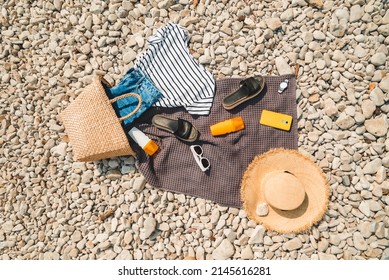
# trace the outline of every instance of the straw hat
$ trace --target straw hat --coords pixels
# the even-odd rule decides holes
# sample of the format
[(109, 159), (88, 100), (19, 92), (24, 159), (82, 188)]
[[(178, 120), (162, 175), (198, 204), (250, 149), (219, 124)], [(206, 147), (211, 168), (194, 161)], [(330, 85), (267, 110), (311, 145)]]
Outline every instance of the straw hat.
[(281, 233), (295, 233), (307, 230), (315, 223), (321, 219), (327, 209), (329, 194), (329, 187), (326, 179), (320, 168), (311, 160), (296, 150), (290, 150), (279, 148), (268, 151), (268, 152), (256, 157), (248, 167), (244, 174), (241, 186), (241, 195), (243, 202), (243, 206), (249, 218), (261, 224), (266, 228)]

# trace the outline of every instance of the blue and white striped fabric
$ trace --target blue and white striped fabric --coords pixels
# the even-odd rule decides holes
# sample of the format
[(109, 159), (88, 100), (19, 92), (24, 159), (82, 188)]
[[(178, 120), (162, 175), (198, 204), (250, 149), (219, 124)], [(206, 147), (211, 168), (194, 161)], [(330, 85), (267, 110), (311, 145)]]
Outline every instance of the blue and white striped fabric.
[(189, 41), (189, 36), (187, 32), (184, 28), (176, 24), (170, 23), (165, 26), (157, 30), (156, 34), (148, 38), (148, 50), (138, 58), (134, 67), (139, 69), (148, 76), (161, 93), (162, 97), (153, 106), (170, 108), (183, 106), (190, 114), (197, 115), (208, 115), (212, 106), (215, 89), (215, 81), (211, 73), (198, 63), (190, 53), (187, 46)]

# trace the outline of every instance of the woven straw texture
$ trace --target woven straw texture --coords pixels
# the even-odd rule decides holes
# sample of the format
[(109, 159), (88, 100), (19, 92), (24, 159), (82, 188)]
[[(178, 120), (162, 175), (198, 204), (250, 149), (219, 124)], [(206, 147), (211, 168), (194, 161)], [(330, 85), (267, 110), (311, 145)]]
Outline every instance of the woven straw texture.
[[(134, 124), (158, 144), (160, 148), (159, 152), (151, 157), (147, 156), (139, 146), (131, 142), (133, 148), (137, 154), (139, 171), (143, 174), (150, 185), (177, 193), (181, 193), (210, 200), (226, 206), (241, 207), (240, 186), (243, 174), (250, 163), (256, 155), (261, 154), (272, 148), (282, 147), (290, 149), (297, 149), (297, 123), (295, 93), (295, 79), (293, 75), (273, 76), (266, 77), (266, 86), (263, 93), (229, 111), (225, 110), (222, 105), (222, 98), (238, 89), (241, 78), (229, 78), (216, 81), (216, 91), (213, 106), (208, 116), (191, 116), (181, 108), (152, 108), (145, 112)], [(179, 140), (173, 135), (151, 125), (151, 120), (154, 114), (163, 114), (172, 118), (182, 118), (191, 122), (200, 132), (199, 140), (193, 143), (203, 146), (203, 156), (209, 159), (211, 165), (208, 171), (202, 172), (197, 164), (190, 150), (190, 144)], [(274, 111), (291, 115), (293, 119), (291, 130), (287, 132), (258, 124), (263, 109)], [(210, 126), (216, 123), (237, 116), (241, 116), (245, 124), (245, 129), (227, 135), (215, 137), (210, 134)], [(281, 95), (277, 92), (279, 85), (285, 78), (289, 78), (289, 86)]]
[[(243, 207), (249, 218), (261, 224), (266, 228), (281, 233), (296, 233), (307, 230), (314, 224), (321, 219), (328, 207), (329, 193), (329, 186), (326, 178), (319, 166), (307, 157), (295, 150), (288, 150), (282, 149), (273, 149), (259, 156), (255, 157), (245, 172), (242, 180), (241, 191), (242, 199), (244, 203)], [(289, 172), (295, 176), (303, 185), (305, 192), (305, 198), (303, 203), (297, 208), (293, 210), (283, 211), (275, 208), (269, 205), (269, 211), (268, 215), (261, 217), (256, 214), (256, 208), (259, 203), (267, 203), (263, 191), (263, 183), (266, 177), (271, 173), (276, 171), (281, 172)]]
[(75, 160), (80, 161), (94, 161), (102, 159), (135, 154), (130, 145), (128, 139), (114, 110), (110, 101), (107, 96), (101, 83), (105, 81), (98, 77), (88, 86), (84, 90), (59, 116), (64, 126), (74, 153)]

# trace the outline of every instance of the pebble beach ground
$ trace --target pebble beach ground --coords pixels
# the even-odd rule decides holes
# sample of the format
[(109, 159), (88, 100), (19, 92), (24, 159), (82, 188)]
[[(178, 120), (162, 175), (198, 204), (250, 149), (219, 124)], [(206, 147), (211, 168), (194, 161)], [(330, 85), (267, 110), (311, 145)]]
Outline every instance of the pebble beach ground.
[[(388, 135), (389, 119), (389, 2), (385, 0), (288, 0), (240, 1), (232, 0), (94, 1), (68, 0), (0, 1), (0, 259), (136, 259), (183, 259), (189, 257), (199, 259), (389, 259), (389, 142)], [(146, 38), (166, 22), (176, 22), (187, 28), (191, 37), (189, 46), (194, 56), (213, 73), (215, 78), (261, 75), (278, 75), (298, 71), (297, 91), (299, 150), (311, 157), (327, 175), (331, 190), (329, 208), (322, 220), (306, 232), (299, 234), (279, 234), (269, 231), (249, 220), (242, 209), (223, 207), (211, 201), (163, 191), (151, 187), (136, 169), (134, 157), (123, 157), (89, 163), (75, 162), (58, 115), (98, 73), (114, 85), (133, 64), (137, 55), (147, 48)]]

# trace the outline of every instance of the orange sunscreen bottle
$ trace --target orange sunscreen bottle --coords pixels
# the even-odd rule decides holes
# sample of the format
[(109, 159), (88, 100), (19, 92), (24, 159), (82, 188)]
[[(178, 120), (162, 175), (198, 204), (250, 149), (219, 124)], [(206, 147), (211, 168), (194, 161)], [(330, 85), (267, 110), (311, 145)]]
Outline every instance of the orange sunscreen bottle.
[(159, 146), (152, 140), (146, 135), (141, 131), (135, 127), (133, 127), (129, 132), (130, 137), (150, 156), (152, 156), (159, 148)]
[(213, 136), (217, 136), (226, 134), (244, 129), (244, 123), (242, 117), (238, 116), (240, 117), (236, 117), (220, 122), (215, 124), (210, 127), (211, 133)]

